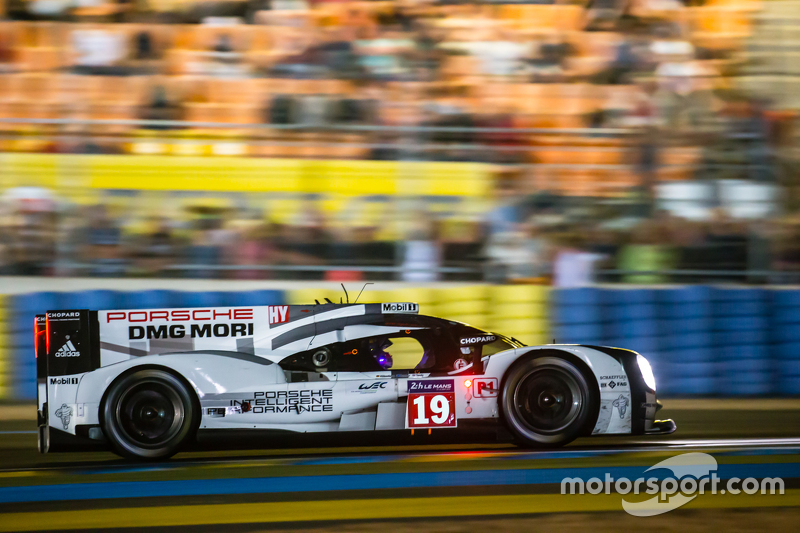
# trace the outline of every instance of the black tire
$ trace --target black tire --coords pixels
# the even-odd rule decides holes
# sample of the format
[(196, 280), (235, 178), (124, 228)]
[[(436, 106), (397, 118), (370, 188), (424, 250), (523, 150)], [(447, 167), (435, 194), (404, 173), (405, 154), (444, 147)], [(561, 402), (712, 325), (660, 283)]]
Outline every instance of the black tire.
[(524, 445), (534, 447), (553, 447), (562, 446), (587, 433), (587, 427), (596, 421), (599, 405), (599, 393), (590, 386), (594, 382), (572, 362), (558, 356), (542, 356), (521, 361), (513, 366), (505, 376), (501, 399), (501, 403), (504, 420), (509, 429)]
[(109, 389), (102, 407), (102, 424), (104, 432), (118, 454), (130, 458), (152, 460), (169, 458), (180, 450), (181, 445), (194, 433), (200, 412), (196, 409), (194, 396), (181, 379), (169, 372), (157, 369), (143, 369), (123, 376), (113, 383)]
[(50, 437), (49, 426), (40, 426), (38, 429), (38, 450), (41, 454), (45, 454), (49, 452), (50, 444)]

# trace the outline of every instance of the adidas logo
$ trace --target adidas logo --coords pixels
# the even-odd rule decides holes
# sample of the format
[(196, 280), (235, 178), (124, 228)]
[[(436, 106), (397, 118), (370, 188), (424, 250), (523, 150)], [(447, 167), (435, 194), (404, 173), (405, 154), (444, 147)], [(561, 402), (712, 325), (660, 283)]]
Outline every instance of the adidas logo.
[(81, 355), (79, 351), (77, 351), (71, 341), (70, 339), (55, 353), (55, 357), (78, 357)]

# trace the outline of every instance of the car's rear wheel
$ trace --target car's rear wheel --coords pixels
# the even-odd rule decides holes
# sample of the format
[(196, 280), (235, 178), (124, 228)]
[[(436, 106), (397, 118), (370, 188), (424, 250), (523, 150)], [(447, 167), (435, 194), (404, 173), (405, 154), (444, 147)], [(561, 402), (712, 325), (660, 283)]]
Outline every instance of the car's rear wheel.
[(549, 446), (562, 446), (582, 435), (597, 413), (600, 393), (592, 393), (588, 377), (574, 363), (558, 357), (545, 356), (524, 360), (512, 367), (507, 373), (502, 392), (501, 402), (505, 421), (509, 429), (524, 445), (540, 447)]
[(180, 378), (169, 372), (156, 369), (144, 369), (124, 376), (111, 385), (103, 406), (103, 430), (117, 453), (125, 457), (151, 460), (167, 458), (175, 454), (195, 430), (195, 423), (199, 414), (195, 408), (192, 393)]

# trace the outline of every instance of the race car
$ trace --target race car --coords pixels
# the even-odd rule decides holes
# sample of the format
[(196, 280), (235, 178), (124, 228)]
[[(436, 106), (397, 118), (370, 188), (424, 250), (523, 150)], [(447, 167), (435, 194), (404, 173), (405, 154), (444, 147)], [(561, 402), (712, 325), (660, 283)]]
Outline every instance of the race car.
[(261, 430), (309, 433), (436, 430), (483, 423), (506, 427), (521, 446), (557, 447), (583, 436), (617, 434), (665, 434), (676, 430), (672, 420), (657, 421), (656, 381), (645, 357), (626, 349), (576, 345), (527, 346), (513, 338), (446, 319), (422, 315), (416, 302), (341, 304), (327, 302), (322, 304), (127, 310), (58, 310), (35, 316), (40, 447), (41, 453), (103, 442), (124, 457), (152, 460), (168, 458), (193, 442), (200, 432), (218, 430)]

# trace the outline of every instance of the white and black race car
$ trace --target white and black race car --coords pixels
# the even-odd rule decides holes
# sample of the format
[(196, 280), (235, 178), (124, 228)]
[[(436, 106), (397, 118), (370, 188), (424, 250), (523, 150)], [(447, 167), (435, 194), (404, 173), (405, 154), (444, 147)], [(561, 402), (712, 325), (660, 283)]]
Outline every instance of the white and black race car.
[(606, 434), (664, 434), (675, 430), (673, 421), (656, 421), (656, 382), (646, 358), (630, 350), (593, 346), (567, 345), (526, 346), (515, 339), (453, 321), (418, 314), (417, 303), (326, 304), (167, 309), (50, 311), (36, 317), (39, 441), (41, 452), (57, 451), (62, 443), (109, 443), (117, 453), (127, 457), (153, 459), (170, 457), (195, 439), (199, 432), (214, 430), (263, 430), (308, 433), (437, 429), (482, 422), (505, 425), (522, 445), (555, 447), (579, 437)]

